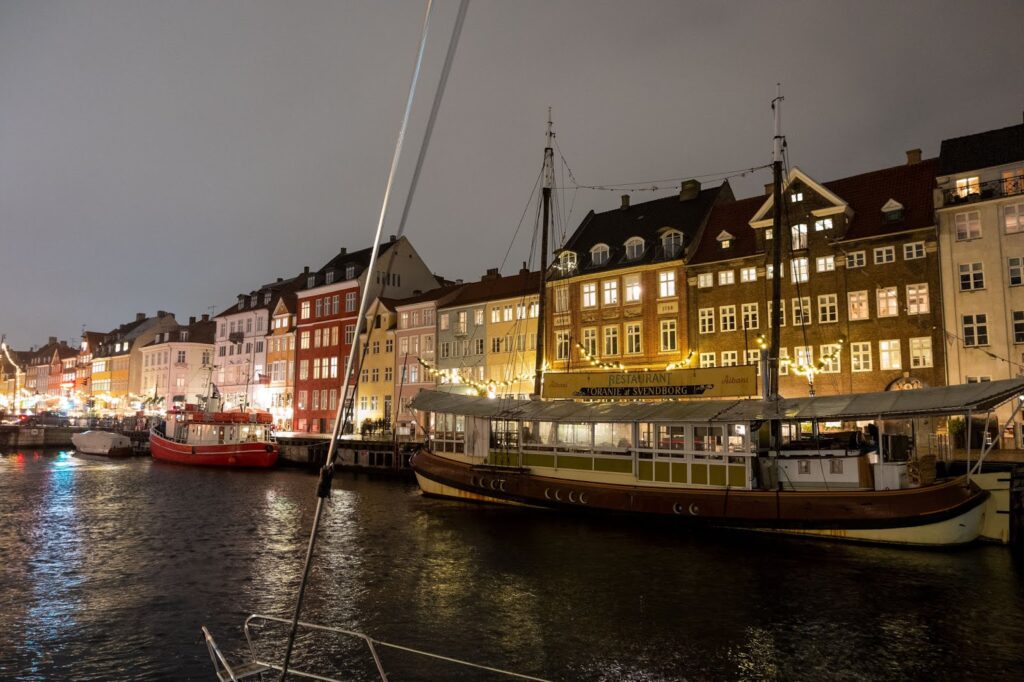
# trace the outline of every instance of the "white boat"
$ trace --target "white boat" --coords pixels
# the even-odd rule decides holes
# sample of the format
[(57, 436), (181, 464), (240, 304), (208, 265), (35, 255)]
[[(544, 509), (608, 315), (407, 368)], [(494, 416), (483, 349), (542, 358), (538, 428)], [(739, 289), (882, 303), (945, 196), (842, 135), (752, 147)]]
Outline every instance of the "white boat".
[(78, 453), (110, 457), (132, 457), (133, 451), (131, 440), (126, 436), (105, 431), (89, 431), (72, 434), (71, 439)]

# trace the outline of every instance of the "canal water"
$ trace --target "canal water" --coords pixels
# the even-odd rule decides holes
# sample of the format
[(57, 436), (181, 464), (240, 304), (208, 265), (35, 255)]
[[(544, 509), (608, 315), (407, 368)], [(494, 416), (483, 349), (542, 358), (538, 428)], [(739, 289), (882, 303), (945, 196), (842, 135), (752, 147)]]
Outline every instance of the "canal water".
[[(367, 633), (379, 639), (555, 680), (1007, 679), (1024, 668), (1024, 564), (1004, 547), (977, 546), (953, 551), (912, 551), (737, 533), (694, 533), (669, 525), (464, 504), (423, 498), (409, 482), (339, 474), (326, 513), (303, 619)], [(0, 680), (169, 680), (214, 679), (199, 627), (206, 624), (233, 659), (246, 649), (241, 625), (249, 613), (290, 615), (315, 504), (315, 477), (296, 471), (249, 472), (193, 469), (138, 459), (122, 462), (82, 459), (57, 451), (0, 454)], [(372, 665), (357, 642), (317, 635), (300, 637), (295, 660), (319, 672), (340, 671), (350, 679), (372, 679)], [(381, 655), (392, 680), (502, 679), (385, 650)], [(281, 630), (263, 626), (255, 640), (262, 651), (280, 650)]]

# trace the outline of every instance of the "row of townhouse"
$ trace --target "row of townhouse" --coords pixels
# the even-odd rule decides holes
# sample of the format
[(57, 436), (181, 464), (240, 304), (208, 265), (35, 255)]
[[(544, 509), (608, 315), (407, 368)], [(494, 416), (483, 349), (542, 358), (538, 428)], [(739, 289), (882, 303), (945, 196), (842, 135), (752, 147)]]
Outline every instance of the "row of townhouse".
[[(1006, 378), (1024, 374), (1024, 124), (944, 141), (938, 159), (922, 159), (920, 150), (911, 150), (902, 165), (823, 183), (795, 166), (786, 174), (782, 208), (781, 319), (782, 393), (788, 396), (893, 390)], [(735, 201), (728, 183), (708, 188), (688, 180), (677, 195), (633, 205), (625, 195), (620, 209), (587, 215), (557, 255), (546, 282), (550, 304), (545, 345), (548, 366), (559, 371), (748, 365), (757, 366), (770, 336), (774, 205), (770, 185), (764, 195)]]

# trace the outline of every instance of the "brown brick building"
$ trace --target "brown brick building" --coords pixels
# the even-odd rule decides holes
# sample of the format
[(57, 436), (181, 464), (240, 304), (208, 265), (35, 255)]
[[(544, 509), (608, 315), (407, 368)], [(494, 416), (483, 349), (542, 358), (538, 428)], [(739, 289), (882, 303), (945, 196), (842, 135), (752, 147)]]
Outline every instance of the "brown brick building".
[[(908, 164), (820, 184), (795, 167), (789, 174), (783, 194), (782, 313), (781, 356), (790, 360), (780, 371), (780, 391), (786, 397), (807, 395), (812, 387), (820, 395), (944, 385), (944, 344), (937, 236), (932, 202), (937, 160), (920, 161), (920, 151), (908, 152)], [(716, 205), (700, 241), (688, 260), (686, 293), (690, 348), (699, 367), (756, 363), (770, 337), (771, 259), (773, 202), (770, 195)]]

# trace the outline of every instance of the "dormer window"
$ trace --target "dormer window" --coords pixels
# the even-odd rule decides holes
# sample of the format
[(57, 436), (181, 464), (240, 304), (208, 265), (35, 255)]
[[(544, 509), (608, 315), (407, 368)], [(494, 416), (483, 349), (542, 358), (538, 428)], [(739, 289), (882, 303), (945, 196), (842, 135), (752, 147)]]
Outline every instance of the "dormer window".
[(326, 272), (325, 277), (325, 284), (329, 284), (333, 283), (334, 279), (334, 270), (330, 270)]
[(626, 258), (631, 261), (634, 260), (638, 260), (643, 255), (644, 249), (644, 240), (639, 237), (633, 237), (625, 242)]
[(956, 192), (959, 197), (965, 198), (971, 195), (977, 195), (980, 191), (980, 184), (978, 176), (974, 176), (970, 177), (957, 179), (955, 184), (956, 186)]
[(723, 240), (720, 242), (722, 250), (726, 250), (730, 248), (731, 244), (731, 240), (725, 239), (727, 240)]
[(315, 275), (309, 275), (307, 278), (307, 282), (306, 284), (307, 288), (313, 288), (315, 285)]
[(263, 303), (266, 305), (270, 303), (271, 297), (271, 292), (268, 291), (264, 293)]
[(681, 232), (673, 231), (666, 232), (662, 237), (662, 245), (666, 258), (674, 258), (678, 256), (681, 251), (683, 243), (683, 236)]
[(886, 223), (894, 223), (903, 219), (903, 213), (904, 209), (903, 205), (891, 197), (881, 209), (883, 216), (883, 221)]
[(256, 295), (252, 295), (250, 298), (250, 307), (251, 307), (255, 308), (257, 304), (257, 300), (258, 300)]
[(348, 281), (355, 278), (355, 265), (347, 265), (345, 272), (345, 277)]
[(590, 249), (592, 266), (601, 266), (607, 264), (609, 260), (609, 255), (610, 251), (608, 246), (604, 244), (599, 244)]
[(716, 238), (720, 245), (723, 250), (730, 249), (734, 236), (730, 233), (724, 230), (718, 234)]
[(794, 192), (790, 195), (791, 203), (798, 203), (803, 201), (803, 196), (802, 192)]
[(564, 251), (559, 256), (559, 268), (563, 274), (573, 271), (577, 265), (577, 257), (575, 252), (569, 251)]

